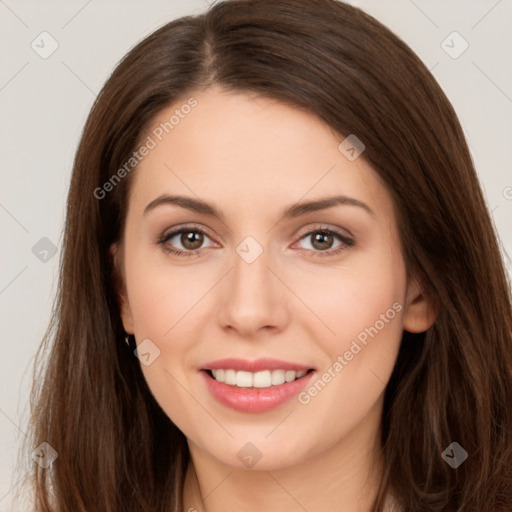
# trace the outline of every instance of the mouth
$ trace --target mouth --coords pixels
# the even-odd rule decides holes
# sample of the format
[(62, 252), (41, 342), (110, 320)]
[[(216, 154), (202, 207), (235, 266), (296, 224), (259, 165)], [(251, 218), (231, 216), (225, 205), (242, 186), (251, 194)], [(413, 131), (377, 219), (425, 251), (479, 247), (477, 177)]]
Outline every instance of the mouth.
[(261, 359), (253, 362), (239, 359), (225, 359), (206, 364), (199, 369), (210, 395), (221, 404), (237, 411), (249, 413), (262, 413), (278, 407), (298, 395), (311, 380), (316, 372), (315, 368), (308, 367), (304, 365), (271, 359)]

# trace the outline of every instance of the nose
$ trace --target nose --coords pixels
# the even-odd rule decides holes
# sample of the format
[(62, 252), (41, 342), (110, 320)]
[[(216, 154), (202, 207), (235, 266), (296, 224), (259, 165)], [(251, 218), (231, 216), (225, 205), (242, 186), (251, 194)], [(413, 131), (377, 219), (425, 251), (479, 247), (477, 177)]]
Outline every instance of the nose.
[(235, 252), (232, 269), (223, 281), (220, 296), (218, 314), (218, 321), (223, 329), (236, 332), (240, 337), (249, 338), (255, 338), (264, 332), (275, 333), (282, 331), (288, 323), (290, 316), (287, 305), (289, 301), (286, 296), (287, 291), (285, 286), (276, 276), (276, 265), (272, 264), (269, 254), (265, 250), (258, 258), (249, 263)]

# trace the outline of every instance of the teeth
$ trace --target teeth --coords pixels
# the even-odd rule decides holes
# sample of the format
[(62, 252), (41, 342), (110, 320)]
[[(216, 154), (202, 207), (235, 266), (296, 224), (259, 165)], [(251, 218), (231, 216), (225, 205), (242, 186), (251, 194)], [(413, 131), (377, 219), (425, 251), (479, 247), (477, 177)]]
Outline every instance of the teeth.
[(267, 388), (272, 386), (284, 384), (286, 382), (291, 382), (304, 376), (307, 372), (306, 370), (297, 371), (277, 369), (278, 370), (266, 370), (254, 373), (245, 371), (236, 371), (232, 369), (218, 369), (216, 370), (211, 370), (213, 376), (218, 382), (222, 382), (228, 385), (249, 388), (249, 387), (262, 388)]
[(285, 381), (285, 371), (283, 370), (275, 370), (271, 372), (271, 384), (274, 385), (279, 385), (284, 383)]
[(225, 377), (224, 382), (229, 385), (236, 385), (236, 371), (234, 370), (225, 370)]
[(272, 372), (268, 370), (262, 371), (252, 374), (252, 381), (253, 387), (260, 388), (266, 388), (271, 386), (271, 378)]
[(286, 382), (290, 382), (294, 380), (295, 380), (296, 374), (296, 372), (294, 371), (286, 371), (285, 376), (285, 380)]
[(239, 387), (252, 387), (253, 381), (253, 376), (250, 372), (242, 371), (238, 371), (236, 374), (236, 385)]

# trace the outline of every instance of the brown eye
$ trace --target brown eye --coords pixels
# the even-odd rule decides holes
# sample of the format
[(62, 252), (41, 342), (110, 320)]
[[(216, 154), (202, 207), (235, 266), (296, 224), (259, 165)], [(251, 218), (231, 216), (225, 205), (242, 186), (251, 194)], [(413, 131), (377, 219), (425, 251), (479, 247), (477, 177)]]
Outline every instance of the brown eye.
[(326, 232), (316, 232), (311, 234), (312, 246), (316, 249), (321, 251), (329, 249), (332, 247), (334, 241), (334, 237), (330, 234)]
[(322, 228), (318, 228), (305, 233), (300, 239), (298, 243), (302, 249), (306, 249), (312, 256), (334, 256), (351, 247), (354, 246), (354, 240), (342, 234), (330, 229)]
[(191, 250), (195, 250), (201, 247), (204, 241), (204, 234), (200, 232), (196, 231), (183, 231), (180, 238), (180, 242), (185, 249)]
[[(158, 240), (158, 244), (162, 245), (165, 251), (171, 253), (181, 256), (197, 255), (202, 249), (215, 246), (215, 244), (207, 234), (202, 229), (190, 227), (184, 227), (161, 235)], [(209, 241), (210, 245), (203, 245)]]

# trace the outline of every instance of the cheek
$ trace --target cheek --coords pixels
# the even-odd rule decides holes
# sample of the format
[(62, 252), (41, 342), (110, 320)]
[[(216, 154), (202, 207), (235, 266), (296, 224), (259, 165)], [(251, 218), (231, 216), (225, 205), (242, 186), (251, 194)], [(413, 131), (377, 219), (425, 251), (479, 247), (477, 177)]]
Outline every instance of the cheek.
[(156, 348), (150, 348), (151, 356), (150, 364), (145, 364), (141, 357), (141, 370), (154, 398), (179, 429), (188, 432), (193, 430), (193, 417), (202, 412), (185, 390), (191, 389), (190, 378), (196, 371), (190, 356), (194, 351), (199, 339), (194, 333), (194, 326), (204, 321), (206, 312), (201, 307), (201, 300), (211, 287), (211, 279), (191, 267), (172, 268), (168, 265), (152, 261), (151, 256), (134, 250), (126, 263), (127, 281), (127, 289), (134, 322), (134, 329), (138, 344), (149, 338)]
[(322, 421), (347, 428), (362, 418), (376, 402), (384, 390), (394, 367), (402, 335), (403, 316), (406, 287), (405, 266), (397, 248), (390, 245), (388, 249), (365, 253), (364, 257), (356, 258), (337, 270), (317, 274), (308, 283), (303, 279), (304, 288), (299, 291), (307, 300), (308, 305), (318, 318), (308, 314), (301, 324), (326, 356), (315, 386), (303, 395), (301, 403), (313, 408), (321, 415), (326, 412)]
[[(328, 432), (348, 432), (378, 404), (394, 367), (402, 335), (402, 322), (406, 285), (405, 267), (401, 257), (394, 249), (387, 252), (381, 251), (358, 261), (357, 265), (342, 268), (339, 272), (316, 276), (315, 286), (308, 296), (309, 302), (325, 324), (316, 323), (312, 335), (327, 356), (316, 380), (298, 399), (304, 408), (314, 412)], [(326, 324), (334, 333), (329, 333)]]
[(156, 399), (165, 411), (184, 411), (190, 409), (190, 405), (187, 401), (176, 403), (181, 400), (182, 390), (179, 383), (188, 387), (187, 381), (195, 374), (197, 359), (193, 359), (201, 339), (199, 327), (211, 324), (211, 310), (207, 307), (209, 294), (218, 278), (207, 266), (173, 266), (160, 256), (135, 249), (126, 263), (127, 287), (136, 338), (138, 343), (148, 339), (156, 346), (155, 352), (159, 356), (149, 365), (141, 364), (141, 368), (151, 390)]
[[(375, 251), (349, 259), (337, 268), (319, 269), (313, 274), (303, 274), (295, 279), (297, 296), (301, 297), (312, 313), (298, 316), (299, 322), (302, 317), (304, 325), (332, 357), (350, 348), (351, 341), (359, 338), (364, 344), (365, 338), (375, 339), (382, 338), (399, 339), (402, 331), (401, 311), (405, 297), (406, 285), (405, 267), (401, 257), (394, 249)], [(380, 334), (372, 338), (368, 331), (375, 335), (375, 326)]]
[(170, 337), (174, 328), (184, 318), (197, 313), (194, 307), (208, 291), (212, 276), (208, 277), (201, 269), (194, 266), (182, 267), (175, 267), (165, 262), (165, 257), (154, 252), (150, 254), (140, 251), (139, 253), (135, 250), (130, 261), (126, 263), (127, 289), (131, 310), (134, 320), (135, 329), (140, 336), (164, 340)]

